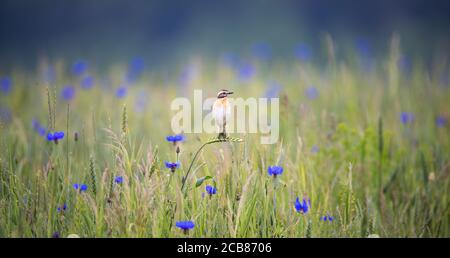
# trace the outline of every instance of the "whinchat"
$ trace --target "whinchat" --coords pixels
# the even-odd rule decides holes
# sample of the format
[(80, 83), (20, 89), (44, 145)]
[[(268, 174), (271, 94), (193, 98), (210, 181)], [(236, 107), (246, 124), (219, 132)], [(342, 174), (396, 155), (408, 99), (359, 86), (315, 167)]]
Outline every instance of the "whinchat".
[(226, 126), (227, 122), (230, 118), (231, 114), (231, 106), (228, 99), (228, 95), (232, 94), (234, 93), (227, 90), (220, 90), (217, 95), (217, 99), (214, 103), (212, 111), (212, 114), (215, 120), (217, 128), (218, 128), (219, 138), (225, 138), (227, 137), (226, 132)]

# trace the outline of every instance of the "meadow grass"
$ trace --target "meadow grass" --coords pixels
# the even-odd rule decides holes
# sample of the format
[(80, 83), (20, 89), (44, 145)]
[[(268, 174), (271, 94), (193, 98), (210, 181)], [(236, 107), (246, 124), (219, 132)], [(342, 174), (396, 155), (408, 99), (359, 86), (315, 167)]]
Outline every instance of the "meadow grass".
[[(441, 82), (439, 74), (448, 74), (448, 67), (436, 65), (430, 70), (419, 60), (414, 60), (411, 72), (405, 72), (398, 68), (399, 52), (394, 43), (390, 53), (377, 59), (377, 64), (372, 71), (363, 70), (355, 60), (337, 62), (332, 55), (327, 65), (279, 60), (268, 64), (253, 60), (257, 74), (247, 82), (239, 81), (231, 68), (213, 59), (197, 58), (194, 63), (202, 72), (182, 87), (176, 75), (166, 78), (150, 70), (129, 87), (126, 97), (117, 98), (115, 90), (126, 67), (119, 65), (112, 66), (108, 73), (111, 85), (105, 85), (98, 79), (92, 89), (80, 89), (79, 79), (65, 72), (67, 65), (62, 61), (55, 62), (57, 78), (52, 84), (41, 83), (38, 74), (18, 68), (12, 70), (13, 90), (8, 94), (0, 95), (1, 105), (9, 107), (13, 115), (1, 123), (0, 154), (0, 237), (52, 237), (56, 231), (63, 237), (74, 234), (84, 237), (185, 237), (182, 230), (174, 226), (177, 221), (192, 220), (196, 226), (187, 233), (191, 237), (367, 237), (375, 234), (382, 237), (449, 237), (450, 142), (449, 123), (439, 127), (435, 122), (437, 116), (450, 117), (450, 92), (448, 82)], [(193, 89), (203, 89), (205, 97), (214, 97), (220, 88), (232, 89), (238, 97), (264, 97), (270, 80), (280, 82), (280, 140), (274, 145), (260, 145), (258, 134), (231, 134), (243, 142), (218, 141), (206, 144), (192, 163), (197, 150), (215, 135), (205, 134), (186, 134), (186, 141), (177, 144), (181, 153), (176, 154), (176, 146), (166, 141), (166, 135), (172, 135), (170, 121), (174, 113), (170, 109), (170, 103), (177, 95), (192, 98)], [(39, 135), (31, 125), (34, 118), (49, 130), (65, 132), (65, 137), (56, 144)], [(70, 102), (60, 98), (61, 87), (70, 83), (76, 87), (75, 96)], [(296, 197), (311, 199), (309, 212), (299, 213), (294, 209)], [(275, 179), (267, 174), (268, 166), (281, 165), (285, 172)], [(164, 161), (179, 162), (180, 166), (173, 173), (164, 166)], [(405, 123), (401, 122), (401, 112), (411, 112), (415, 119)], [(309, 98), (305, 92), (313, 84), (318, 93), (316, 98)], [(204, 194), (206, 184), (217, 187), (217, 195)], [(75, 183), (88, 185), (86, 192), (73, 189)], [(333, 222), (319, 220), (327, 214), (334, 218)], [(117, 176), (122, 176), (123, 183), (114, 182)], [(183, 179), (189, 169), (189, 174), (183, 187)], [(58, 211), (65, 203), (67, 209)]]

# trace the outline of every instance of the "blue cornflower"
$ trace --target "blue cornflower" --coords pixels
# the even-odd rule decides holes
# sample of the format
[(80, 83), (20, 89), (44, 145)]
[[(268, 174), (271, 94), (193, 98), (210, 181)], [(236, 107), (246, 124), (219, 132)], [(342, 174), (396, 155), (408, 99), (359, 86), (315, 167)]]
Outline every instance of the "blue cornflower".
[(54, 141), (56, 145), (57, 144), (59, 140), (63, 139), (65, 134), (63, 133), (65, 132), (57, 132), (51, 133), (50, 131), (47, 135), (47, 140), (50, 141)]
[(270, 176), (274, 176), (274, 178), (283, 173), (283, 168), (280, 166), (269, 166), (268, 169), (268, 175)]
[(81, 184), (80, 191), (81, 192), (87, 191), (88, 188), (87, 185), (83, 184), (82, 186)]
[(312, 51), (310, 46), (305, 43), (299, 43), (295, 48), (294, 53), (296, 57), (297, 58), (301, 61), (306, 62), (310, 60), (312, 56)]
[(190, 221), (177, 221), (176, 223), (176, 227), (177, 227), (183, 230), (183, 231), (186, 235), (190, 229), (194, 228), (195, 225), (194, 222)]
[(178, 142), (183, 142), (185, 140), (185, 136), (183, 134), (179, 134), (177, 135), (170, 135), (166, 137), (166, 140), (170, 142), (173, 142), (174, 144), (174, 145)]
[(59, 140), (64, 138), (64, 134), (65, 136), (64, 132), (55, 132), (54, 135), (55, 138)]
[(136, 71), (139, 72), (143, 71), (145, 67), (145, 63), (143, 58), (139, 57), (134, 57), (131, 61), (129, 65), (130, 70)]
[(47, 132), (47, 129), (43, 127), (40, 128), (36, 131), (43, 137), (45, 137)]
[(32, 122), (32, 126), (35, 131), (39, 133), (42, 137), (46, 137), (47, 135), (47, 129), (41, 126), (41, 124), (35, 119), (33, 119)]
[(132, 83), (138, 80), (144, 70), (145, 66), (144, 60), (143, 59), (139, 57), (134, 57), (129, 64), (128, 70), (126, 74), (125, 78), (127, 82)]
[(174, 163), (175, 162), (171, 162), (165, 161), (165, 165), (167, 169), (168, 168), (172, 171), (170, 172), (175, 172), (175, 169), (179, 167), (181, 165), (178, 162)]
[(68, 85), (64, 87), (61, 92), (61, 96), (64, 100), (69, 101), (73, 99), (75, 95), (75, 89), (72, 85)]
[(205, 187), (207, 193), (211, 196), (217, 193), (217, 189), (214, 187), (210, 185), (207, 185), (206, 188)]
[(402, 112), (400, 115), (400, 119), (402, 123), (403, 124), (405, 125), (413, 122), (415, 118), (414, 119), (414, 114), (410, 112)]
[(12, 86), (12, 82), (10, 77), (3, 77), (1, 78), (0, 79), (0, 91), (6, 94), (9, 94), (11, 90)]
[(355, 45), (357, 52), (360, 56), (360, 57), (365, 58), (369, 57), (371, 54), (371, 45), (368, 39), (364, 38), (358, 38)]
[(63, 205), (57, 208), (57, 212), (65, 211), (67, 208), (67, 206), (65, 202)]
[(320, 149), (319, 148), (317, 145), (313, 145), (311, 149), (311, 152), (314, 153), (318, 153)]
[(73, 185), (73, 186), (75, 190), (79, 190), (81, 192), (87, 191), (88, 187), (88, 186), (84, 184), (81, 185), (77, 183)]
[(89, 75), (85, 77), (81, 80), (81, 87), (84, 89), (89, 89), (93, 87), (94, 83), (94, 77)]
[(243, 62), (238, 65), (238, 75), (239, 79), (243, 81), (247, 81), (249, 80), (255, 75), (256, 71), (255, 67), (250, 63), (248, 62)]
[(88, 67), (88, 63), (84, 60), (77, 60), (77, 61), (73, 63), (72, 68), (72, 72), (75, 76), (79, 76), (83, 74), (87, 71)]
[(327, 221), (331, 222), (335, 219), (333, 218), (335, 217), (327, 215), (325, 216), (320, 217), (321, 222), (322, 221), (326, 221), (325, 222)]
[(443, 116), (438, 116), (436, 119), (436, 125), (439, 127), (444, 127), (447, 123), (447, 119)]
[(304, 197), (301, 203), (299, 199), (297, 196), (294, 206), (297, 212), (299, 212), (303, 214), (307, 213), (309, 209), (311, 206), (310, 200), (306, 201), (306, 200)]
[(123, 176), (116, 176), (114, 181), (116, 182), (114, 183), (121, 184), (123, 181)]
[(305, 94), (307, 97), (308, 98), (312, 100), (316, 99), (318, 97), (319, 93), (316, 87), (312, 86), (309, 87), (305, 89)]
[(116, 97), (119, 98), (124, 98), (127, 94), (127, 87), (123, 86), (119, 86), (121, 87), (117, 88), (116, 93)]

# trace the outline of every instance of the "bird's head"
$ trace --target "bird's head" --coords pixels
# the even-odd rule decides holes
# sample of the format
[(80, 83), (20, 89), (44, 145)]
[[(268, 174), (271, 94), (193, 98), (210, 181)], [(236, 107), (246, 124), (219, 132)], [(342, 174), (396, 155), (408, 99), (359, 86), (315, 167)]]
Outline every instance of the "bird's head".
[(219, 91), (217, 97), (218, 98), (224, 98), (231, 94), (233, 94), (233, 92), (223, 89)]

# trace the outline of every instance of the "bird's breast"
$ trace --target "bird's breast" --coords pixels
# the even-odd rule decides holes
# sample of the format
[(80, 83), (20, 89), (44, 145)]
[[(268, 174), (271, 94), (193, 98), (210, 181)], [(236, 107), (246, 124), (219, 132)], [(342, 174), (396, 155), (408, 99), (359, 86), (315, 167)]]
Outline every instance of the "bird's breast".
[(231, 114), (231, 109), (228, 101), (227, 101), (225, 97), (224, 99), (217, 99), (214, 104), (213, 107), (212, 114), (215, 119), (219, 124), (223, 123), (224, 119), (228, 120)]

